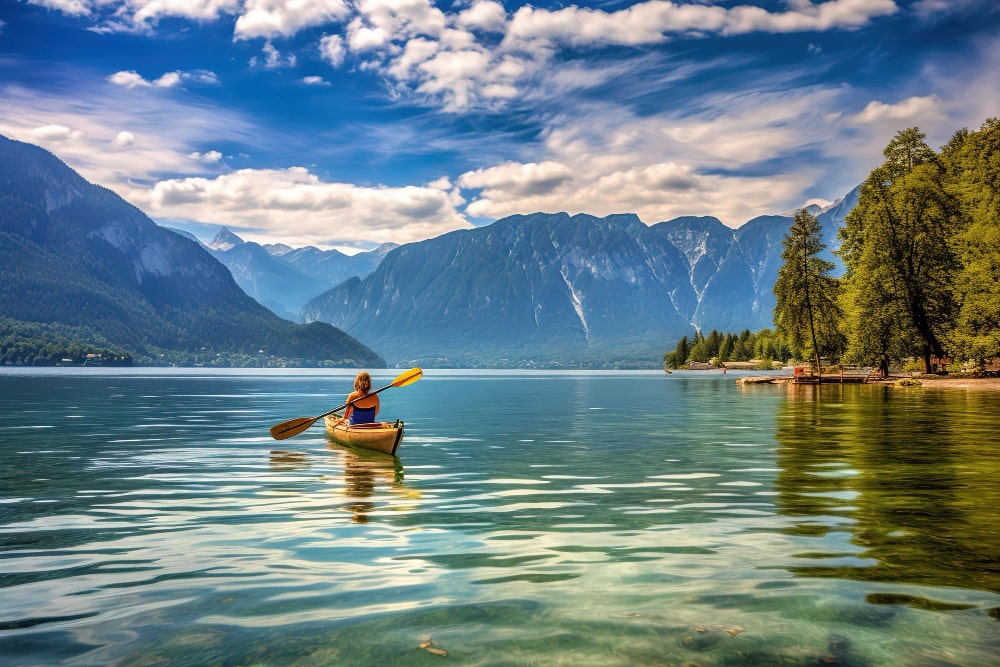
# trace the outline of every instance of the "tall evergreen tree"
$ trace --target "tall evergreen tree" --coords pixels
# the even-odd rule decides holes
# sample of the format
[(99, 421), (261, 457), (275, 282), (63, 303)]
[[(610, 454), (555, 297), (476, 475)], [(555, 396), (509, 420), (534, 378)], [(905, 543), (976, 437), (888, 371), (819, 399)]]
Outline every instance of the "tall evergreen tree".
[[(924, 143), (925, 136), (917, 127), (899, 131), (883, 152), (886, 162), (872, 172), (861, 188), (858, 204), (847, 217), (845, 225), (840, 232), (842, 257), (845, 265), (843, 306), (847, 316), (848, 356), (861, 361), (877, 361), (886, 371), (889, 362), (914, 354), (923, 358), (925, 373), (930, 370), (931, 356), (945, 357), (942, 341), (952, 326), (955, 310), (952, 289), (959, 264), (951, 243), (960, 223), (955, 199), (945, 189), (945, 170), (936, 154)], [(909, 339), (899, 339), (904, 332)]]
[(834, 268), (834, 264), (818, 256), (826, 247), (821, 238), (821, 227), (816, 217), (803, 208), (795, 214), (793, 223), (783, 240), (782, 264), (774, 288), (776, 299), (774, 318), (775, 328), (793, 347), (811, 350), (818, 371), (821, 367), (820, 360), (821, 355), (839, 353), (843, 345), (839, 325), (841, 315), (838, 304), (839, 284), (830, 274)]

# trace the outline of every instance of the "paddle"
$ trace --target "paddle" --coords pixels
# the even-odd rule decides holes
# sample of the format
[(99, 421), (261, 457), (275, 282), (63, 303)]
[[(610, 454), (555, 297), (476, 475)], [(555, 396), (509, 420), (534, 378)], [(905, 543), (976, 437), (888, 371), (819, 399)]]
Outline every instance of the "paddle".
[[(293, 437), (306, 430), (320, 419), (345, 408), (357, 401), (351, 401), (316, 417), (304, 417), (288, 420), (270, 427), (270, 435), (277, 440), (281, 440)], [(402, 387), (418, 381), (422, 376), (422, 371), (418, 366), (401, 374), (390, 384), (368, 394), (370, 396), (381, 392), (391, 387)]]

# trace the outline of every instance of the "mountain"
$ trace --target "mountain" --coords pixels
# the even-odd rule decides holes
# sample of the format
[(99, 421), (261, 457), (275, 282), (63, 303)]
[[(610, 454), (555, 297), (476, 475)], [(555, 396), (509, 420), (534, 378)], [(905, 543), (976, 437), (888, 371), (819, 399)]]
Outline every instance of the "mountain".
[(332, 286), (318, 281), (274, 257), (262, 245), (246, 241), (224, 227), (208, 245), (214, 257), (227, 267), (237, 284), (250, 296), (282, 318), (295, 321), (302, 306), (311, 298)]
[(312, 246), (293, 248), (283, 244), (268, 244), (263, 247), (275, 258), (295, 268), (325, 285), (324, 290), (337, 285), (352, 277), (364, 278), (372, 272), (389, 252), (399, 245), (387, 242), (370, 251), (350, 255), (334, 250), (322, 250)]
[(457, 231), (426, 241), (404, 245), (389, 253), (368, 279), (351, 279), (310, 302), (303, 311), (304, 319), (329, 321), (384, 348), (395, 361), (431, 365), (482, 365), (517, 366), (535, 363), (562, 366), (647, 364), (650, 358), (659, 358), (668, 342), (693, 330), (686, 313), (692, 312), (698, 300), (689, 282), (687, 262), (679, 250), (633, 215), (596, 216), (557, 214), (514, 215), (480, 229)]
[(111, 345), (124, 347), (139, 359), (189, 359), (193, 355), (205, 359), (240, 357), (243, 364), (283, 359), (291, 363), (311, 365), (384, 366), (384, 360), (352, 337), (327, 324), (296, 325), (278, 318), (239, 289), (229, 272), (196, 242), (161, 227), (111, 191), (89, 183), (46, 150), (0, 136), (0, 316), (8, 321), (81, 327)]
[[(648, 226), (633, 215), (596, 216), (538, 213), (510, 216), (483, 228), (460, 231), (394, 249), (367, 279), (353, 278), (309, 302), (302, 311), (305, 321), (327, 321), (371, 343), (395, 364), (419, 363), (428, 366), (585, 366), (654, 367), (681, 336), (700, 330), (736, 331), (772, 327), (773, 287), (781, 263), (782, 241), (793, 220), (788, 216), (760, 216), (733, 230), (712, 217), (685, 217)], [(825, 238), (835, 241), (836, 228), (856, 200), (856, 191), (821, 216)]]
[(262, 245), (246, 241), (227, 228), (222, 228), (208, 245), (213, 255), (228, 268), (239, 286), (249, 295), (281, 317), (295, 321), (299, 320), (299, 313), (304, 304), (314, 297), (349, 278), (367, 276), (395, 244), (386, 244), (372, 251), (350, 256), (335, 250), (321, 250), (315, 247), (295, 248), (282, 244)]

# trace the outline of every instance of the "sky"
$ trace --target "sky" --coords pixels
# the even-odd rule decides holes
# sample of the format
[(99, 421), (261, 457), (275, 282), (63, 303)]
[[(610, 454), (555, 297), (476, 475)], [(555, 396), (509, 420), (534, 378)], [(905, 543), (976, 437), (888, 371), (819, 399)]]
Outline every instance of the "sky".
[(759, 215), (780, 213), (844, 196), (882, 161), (881, 151), (897, 131), (918, 125), (935, 148), (962, 127), (978, 128), (987, 117), (1000, 115), (1000, 4), (994, 0), (611, 0), (586, 3), (400, 0), (0, 0), (0, 134), (47, 148), (90, 181), (108, 187), (164, 225), (187, 229), (207, 241), (223, 225), (249, 240), (359, 251), (386, 242), (407, 243), (480, 226), (511, 214), (560, 211), (598, 215), (635, 212), (648, 225), (686, 215), (712, 215), (734, 228)]

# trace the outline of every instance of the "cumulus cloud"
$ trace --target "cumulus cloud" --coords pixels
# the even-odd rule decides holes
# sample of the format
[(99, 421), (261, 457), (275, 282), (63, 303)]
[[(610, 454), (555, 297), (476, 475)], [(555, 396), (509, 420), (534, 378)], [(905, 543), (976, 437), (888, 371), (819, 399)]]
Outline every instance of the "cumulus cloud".
[(215, 73), (205, 70), (199, 70), (191, 72), (174, 71), (165, 73), (155, 80), (148, 80), (133, 70), (123, 70), (108, 76), (107, 80), (112, 83), (129, 89), (144, 87), (170, 88), (178, 86), (185, 82), (189, 82), (201, 84), (218, 84), (219, 81)]
[(321, 38), (320, 45), (320, 52), (322, 58), (335, 68), (339, 67), (344, 61), (346, 54), (346, 49), (343, 38), (339, 35), (326, 35)]
[(36, 5), (71, 16), (95, 18), (98, 24), (93, 30), (97, 32), (120, 32), (151, 33), (161, 20), (167, 18), (185, 19), (205, 23), (242, 11), (240, 0), (28, 0), (29, 4)]
[(890, 104), (879, 101), (872, 101), (859, 113), (847, 119), (850, 123), (862, 125), (885, 122), (891, 122), (897, 125), (937, 119), (941, 117), (941, 100), (935, 95), (928, 96), (914, 96), (894, 104)]
[(341, 20), (349, 16), (350, 10), (344, 0), (247, 0), (243, 7), (243, 12), (236, 21), (234, 35), (236, 39), (273, 38), (292, 35), (305, 28), (322, 25)]
[(472, 30), (479, 30), (496, 33), (503, 33), (508, 15), (503, 5), (492, 0), (477, 0), (468, 8), (460, 12), (455, 22), (458, 26)]
[(250, 59), (250, 66), (253, 67), (259, 66), (265, 69), (278, 69), (286, 67), (294, 67), (298, 61), (294, 54), (283, 56), (277, 48), (268, 40), (262, 48), (263, 60), (255, 56)]
[[(864, 0), (788, 1), (784, 11), (773, 11), (750, 5), (723, 6), (707, 3), (648, 0), (614, 11), (571, 5), (556, 10), (522, 6), (511, 15), (497, 0), (474, 0), (446, 12), (430, 0), (214, 0), (31, 0), (66, 13), (98, 16), (104, 29), (152, 29), (162, 17), (175, 17), (204, 22), (235, 15), (234, 40), (288, 37), (308, 28), (341, 25), (340, 29), (323, 37), (319, 45), (322, 59), (339, 68), (352, 53), (359, 61), (359, 69), (385, 74), (393, 95), (415, 95), (455, 113), (474, 107), (495, 108), (524, 93), (534, 78), (544, 71), (558, 53), (570, 58), (596, 48), (658, 44), (674, 36), (736, 35), (756, 32), (779, 33), (856, 29), (899, 10), (894, 0)], [(295, 55), (283, 56), (269, 40), (260, 57), (253, 57), (250, 64), (270, 69), (295, 66)], [(121, 85), (159, 85), (136, 76), (121, 76)]]
[(479, 0), (455, 13), (445, 13), (429, 0), (362, 0), (356, 4), (354, 17), (347, 23), (343, 42), (334, 42), (329, 61), (338, 67), (349, 52), (362, 59), (366, 68), (376, 68), (391, 77), (395, 94), (414, 93), (441, 104), (447, 111), (461, 111), (473, 107), (498, 107), (506, 100), (518, 96), (533, 79), (544, 72), (557, 53), (572, 57), (589, 49), (611, 46), (641, 46), (660, 43), (672, 36), (736, 35), (756, 32), (773, 33), (806, 32), (860, 28), (875, 19), (899, 11), (893, 0), (830, 0), (816, 4), (803, 0), (788, 3), (788, 10), (775, 12), (752, 6), (723, 7), (714, 5), (648, 0), (614, 12), (571, 5), (554, 11), (525, 5), (509, 16), (502, 5), (492, 0)]
[(133, 133), (128, 131), (121, 131), (116, 136), (114, 140), (112, 140), (111, 144), (114, 148), (121, 149), (126, 149), (132, 147), (135, 143), (135, 137)]
[(507, 196), (521, 197), (545, 195), (551, 193), (559, 186), (572, 180), (572, 170), (566, 165), (558, 162), (548, 161), (547, 162), (522, 164), (510, 162), (486, 169), (480, 169), (463, 174), (459, 180), (460, 185), (467, 188), (483, 189), (485, 198), (502, 192)]
[(188, 154), (188, 157), (193, 160), (207, 164), (216, 164), (221, 162), (223, 155), (218, 151), (211, 150), (203, 153), (195, 151)]
[(186, 178), (161, 181), (154, 186), (148, 197), (148, 208), (156, 216), (221, 224), (280, 236), (292, 228), (299, 237), (320, 245), (364, 241), (405, 243), (472, 226), (455, 208), (461, 201), (455, 194), (432, 187), (363, 187), (348, 183), (325, 183), (303, 166), (277, 170), (242, 170), (212, 178)]
[(332, 85), (327, 81), (320, 76), (306, 76), (302, 78), (302, 82), (306, 85), (311, 86), (319, 86), (328, 87)]
[[(510, 162), (465, 172), (457, 180), (470, 202), (465, 211), (471, 216), (488, 218), (532, 211), (564, 211), (598, 214), (633, 212), (649, 224), (683, 215), (715, 215), (731, 226), (739, 226), (751, 217), (800, 205), (803, 192), (821, 183), (832, 188), (831, 198), (843, 194), (854, 185), (849, 174), (842, 183), (829, 183), (823, 178), (833, 164), (843, 164), (847, 160), (873, 160), (872, 164), (857, 169), (852, 177), (858, 178), (877, 161), (879, 143), (871, 141), (872, 134), (852, 128), (845, 135), (842, 121), (829, 123), (825, 111), (843, 104), (844, 90), (837, 88), (766, 94), (737, 92), (699, 100), (699, 105), (713, 109), (713, 113), (675, 111), (641, 116), (608, 102), (577, 106), (547, 132), (541, 150), (546, 159), (536, 162)], [(833, 140), (823, 142), (822, 159), (804, 162), (796, 156), (802, 146), (817, 151), (817, 127)]]

